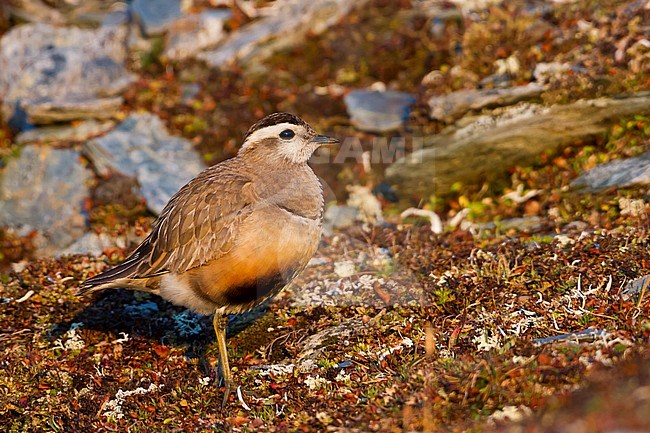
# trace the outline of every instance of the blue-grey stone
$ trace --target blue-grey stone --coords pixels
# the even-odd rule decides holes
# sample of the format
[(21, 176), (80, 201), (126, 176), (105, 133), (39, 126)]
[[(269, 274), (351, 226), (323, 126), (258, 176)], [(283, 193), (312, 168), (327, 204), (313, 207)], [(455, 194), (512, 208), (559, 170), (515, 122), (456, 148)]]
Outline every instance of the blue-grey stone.
[(13, 28), (2, 37), (0, 44), (0, 91), (4, 117), (17, 129), (24, 130), (29, 128), (29, 123), (47, 123), (86, 118), (107, 118), (119, 109), (123, 99), (118, 95), (135, 80), (135, 76), (127, 71), (124, 65), (126, 54), (126, 27), (119, 21), (102, 26), (98, 29), (83, 29), (75, 27), (57, 27), (42, 23), (20, 25)]
[(582, 174), (572, 182), (572, 186), (578, 188), (584, 188), (594, 191), (612, 187), (620, 188), (629, 186), (650, 184), (650, 150), (637, 157), (616, 160), (601, 164)]
[(141, 24), (144, 33), (148, 36), (155, 36), (163, 34), (175, 20), (183, 16), (181, 9), (181, 0), (134, 0), (132, 4), (132, 9), (135, 15)]
[(384, 91), (354, 90), (345, 96), (344, 100), (353, 125), (358, 129), (370, 132), (385, 132), (401, 128), (408, 119), (412, 105), (416, 102), (415, 96), (409, 93), (394, 91)]
[(369, 0), (357, 0), (353, 2), (346, 0), (284, 0), (275, 2), (266, 9), (268, 13), (256, 20), (231, 33), (226, 40), (214, 49), (201, 53), (198, 57), (213, 67), (221, 68), (235, 62), (258, 65), (261, 60), (268, 57), (278, 50), (303, 42), (306, 34), (318, 34), (322, 33), (335, 24), (353, 8), (362, 8)]
[(582, 331), (552, 336), (551, 337), (539, 338), (533, 340), (533, 344), (536, 346), (540, 346), (553, 343), (571, 343), (590, 342), (600, 339), (609, 334), (605, 331), (593, 328), (589, 328)]
[(131, 115), (108, 134), (85, 143), (85, 152), (101, 176), (114, 172), (135, 178), (140, 186), (140, 193), (146, 201), (149, 209), (156, 214), (160, 213), (167, 202), (181, 187), (199, 173), (204, 167), (203, 161), (187, 139), (170, 135), (161, 120), (153, 114), (144, 113)]
[(79, 152), (69, 149), (55, 149), (44, 146), (29, 145), (21, 149), (20, 156), (9, 160), (0, 177), (0, 225), (20, 229), (24, 232), (31, 230), (37, 230), (41, 236), (38, 237), (37, 246), (39, 255), (55, 255), (83, 235), (87, 224), (84, 208), (84, 201), (89, 195), (87, 183), (93, 174), (81, 162)]

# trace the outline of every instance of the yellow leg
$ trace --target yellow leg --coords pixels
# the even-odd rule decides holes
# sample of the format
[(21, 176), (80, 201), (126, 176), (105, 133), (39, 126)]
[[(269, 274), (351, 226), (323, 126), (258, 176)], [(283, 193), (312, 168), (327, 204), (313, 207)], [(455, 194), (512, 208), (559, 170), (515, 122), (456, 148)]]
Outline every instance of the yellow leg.
[(219, 365), (221, 378), (223, 379), (225, 388), (223, 401), (222, 402), (222, 409), (228, 403), (231, 389), (232, 379), (229, 365), (227, 348), (226, 343), (226, 326), (228, 322), (228, 317), (217, 312), (214, 316), (213, 321), (213, 325), (217, 340), (219, 352)]

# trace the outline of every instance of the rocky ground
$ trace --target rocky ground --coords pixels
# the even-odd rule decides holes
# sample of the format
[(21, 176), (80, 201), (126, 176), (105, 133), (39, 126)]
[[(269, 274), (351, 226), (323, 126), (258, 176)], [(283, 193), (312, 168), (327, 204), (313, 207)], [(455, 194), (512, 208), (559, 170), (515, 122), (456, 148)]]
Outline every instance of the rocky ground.
[[(323, 1), (227, 2), (197, 1), (184, 9), (175, 1), (118, 3), (15, 0), (0, 8), (0, 167), (0, 411), (6, 431), (367, 431), (650, 432), (650, 276), (650, 193), (650, 2), (460, 2), (368, 0), (353, 7), (322, 9)], [(210, 321), (147, 294), (117, 290), (82, 299), (74, 294), (80, 281), (120, 262), (145, 234), (168, 196), (201, 169), (234, 154), (247, 126), (265, 114), (279, 109), (300, 114), (320, 131), (341, 138), (347, 158), (319, 157), (312, 164), (323, 180), (329, 204), (321, 247), (307, 269), (278, 298), (248, 314), (231, 317), (228, 342), (238, 390), (221, 410), (222, 390), (214, 383), (217, 352)], [(405, 155), (383, 145), (403, 137)]]

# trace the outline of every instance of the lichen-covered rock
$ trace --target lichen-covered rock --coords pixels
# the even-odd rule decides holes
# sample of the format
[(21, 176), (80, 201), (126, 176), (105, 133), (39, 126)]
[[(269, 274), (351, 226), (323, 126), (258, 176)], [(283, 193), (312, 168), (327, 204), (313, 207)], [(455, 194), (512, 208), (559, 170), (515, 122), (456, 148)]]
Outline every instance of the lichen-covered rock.
[(23, 148), (19, 157), (9, 161), (0, 177), (0, 225), (21, 229), (25, 231), (36, 230), (42, 235), (38, 237), (37, 247), (39, 255), (54, 255), (71, 244), (85, 233), (86, 225), (86, 218), (84, 214), (84, 201), (89, 195), (87, 183), (92, 173), (82, 164), (78, 151), (68, 149), (54, 149), (43, 146), (30, 145)]
[(100, 122), (93, 119), (90, 119), (74, 125), (68, 125), (70, 124), (45, 126), (29, 130), (21, 133), (17, 135), (15, 141), (19, 144), (24, 144), (36, 142), (43, 143), (47, 143), (61, 141), (76, 141), (78, 142), (86, 140), (91, 137), (100, 135), (107, 132), (116, 125), (112, 120)]
[(187, 139), (170, 135), (161, 120), (155, 115), (146, 113), (142, 114), (133, 114), (109, 133), (86, 143), (85, 151), (100, 175), (107, 175), (111, 172), (116, 172), (126, 176), (136, 178), (140, 186), (140, 192), (146, 201), (149, 209), (156, 214), (160, 213), (170, 197), (204, 168), (203, 161)]
[(499, 106), (503, 106), (512, 105), (518, 102), (531, 99), (539, 96), (543, 90), (543, 85), (535, 83), (531, 83), (527, 85), (502, 89), (485, 89), (459, 90), (443, 96), (435, 96), (429, 99), (428, 104), (430, 108), (429, 118), (449, 121), (457, 119), (469, 111), (473, 110), (476, 111), (486, 108), (493, 108)]
[(3, 115), (17, 129), (24, 129), (28, 123), (44, 123), (81, 118), (105, 118), (111, 116), (119, 107), (122, 101), (118, 95), (136, 78), (123, 67), (126, 56), (125, 41), (127, 28), (118, 20), (107, 20), (107, 24), (96, 30), (73, 27), (55, 27), (49, 24), (39, 23), (16, 26), (4, 35), (0, 41), (0, 91)]
[(355, 2), (344, 0), (277, 0), (264, 17), (251, 23), (232, 33), (226, 41), (215, 49), (200, 54), (199, 58), (205, 61), (210, 65), (216, 67), (222, 67), (234, 62), (247, 63), (254, 59), (259, 60), (269, 56), (279, 49), (293, 45), (298, 42), (302, 41), (307, 33), (320, 34), (340, 20), (343, 16), (347, 15), (353, 6), (360, 7), (368, 0), (359, 0)]
[(624, 159), (620, 159), (601, 164), (584, 173), (572, 182), (572, 186), (578, 188), (584, 188), (594, 191), (612, 187), (616, 187), (621, 188), (636, 185), (645, 185), (650, 184), (650, 150), (637, 157)]
[(355, 224), (359, 212), (358, 208), (350, 206), (345, 206), (331, 205), (325, 210), (323, 218), (323, 232), (329, 236), (333, 235), (335, 229), (340, 229), (350, 227)]
[(200, 51), (215, 45), (221, 41), (226, 35), (224, 28), (224, 24), (232, 15), (231, 10), (208, 10), (200, 14), (190, 15), (174, 22), (169, 29), (166, 39), (166, 45), (162, 56), (172, 60), (180, 60), (192, 57)]
[(468, 125), (424, 138), (424, 147), (394, 162), (386, 170), (387, 179), (400, 195), (415, 194), (427, 198), (430, 194), (442, 195), (448, 193), (453, 184), (459, 181), (465, 184), (479, 183), (506, 175), (508, 167), (533, 162), (542, 151), (554, 149), (561, 145), (574, 142), (578, 139), (604, 133), (612, 123), (623, 117), (650, 113), (650, 92), (641, 92), (636, 94), (614, 98), (602, 98), (591, 100), (583, 100), (564, 105), (545, 106), (530, 104), (523, 104), (499, 110), (496, 114), (480, 116)]
[(60, 255), (66, 255), (81, 254), (95, 256), (101, 255), (105, 249), (118, 247), (121, 248), (125, 248), (126, 244), (123, 237), (117, 238), (113, 238), (103, 233), (101, 235), (94, 232), (87, 232), (70, 245), (61, 251)]

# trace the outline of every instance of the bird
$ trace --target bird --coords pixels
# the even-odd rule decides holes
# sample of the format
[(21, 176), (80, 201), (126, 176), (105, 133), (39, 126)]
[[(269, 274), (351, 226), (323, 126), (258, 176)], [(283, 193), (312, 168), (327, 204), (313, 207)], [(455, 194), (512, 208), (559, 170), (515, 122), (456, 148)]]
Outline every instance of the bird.
[(222, 408), (228, 403), (232, 384), (226, 341), (227, 315), (245, 312), (274, 296), (290, 283), (305, 267), (315, 252), (320, 241), (324, 202), (322, 185), (307, 161), (319, 147), (337, 145), (338, 139), (316, 133), (307, 122), (290, 113), (279, 112), (268, 115), (251, 126), (244, 136), (242, 145), (235, 156), (205, 169), (173, 195), (153, 224), (151, 232), (122, 263), (81, 283), (78, 295), (114, 288), (121, 288), (151, 292), (176, 305), (183, 306), (203, 315), (213, 315), (213, 325), (218, 346), (220, 375), (225, 387)]

